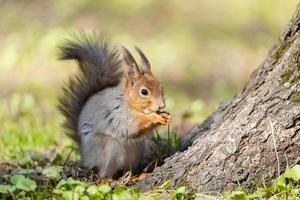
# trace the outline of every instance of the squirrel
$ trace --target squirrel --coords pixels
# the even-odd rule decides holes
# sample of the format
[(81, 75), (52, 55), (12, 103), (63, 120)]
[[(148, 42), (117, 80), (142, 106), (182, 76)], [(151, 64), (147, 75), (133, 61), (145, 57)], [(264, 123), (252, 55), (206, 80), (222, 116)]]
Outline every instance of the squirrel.
[(97, 169), (99, 178), (113, 178), (119, 170), (126, 170), (135, 169), (147, 153), (148, 149), (149, 136), (156, 127), (168, 124), (171, 119), (170, 114), (162, 110), (165, 106), (164, 93), (162, 85), (154, 76), (151, 71), (151, 67), (147, 58), (140, 48), (134, 47), (141, 59), (141, 64), (137, 64), (134, 58), (128, 49), (123, 46), (119, 48), (112, 46), (102, 35), (96, 36), (91, 36), (83, 34), (65, 42), (60, 48), (59, 58), (62, 60), (73, 60), (77, 61), (79, 68), (78, 72), (70, 77), (63, 87), (63, 94), (59, 98), (59, 109), (65, 118), (64, 127), (68, 130), (67, 134), (77, 142), (81, 156), (81, 166), (88, 169)]

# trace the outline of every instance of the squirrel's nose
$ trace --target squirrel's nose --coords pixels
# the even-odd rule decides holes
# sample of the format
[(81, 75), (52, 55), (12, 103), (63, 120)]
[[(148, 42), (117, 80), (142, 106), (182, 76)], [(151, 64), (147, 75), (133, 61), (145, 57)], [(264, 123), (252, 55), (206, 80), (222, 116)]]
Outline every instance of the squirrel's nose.
[(165, 101), (163, 99), (159, 105), (159, 109), (161, 109), (165, 108), (166, 104), (165, 106)]

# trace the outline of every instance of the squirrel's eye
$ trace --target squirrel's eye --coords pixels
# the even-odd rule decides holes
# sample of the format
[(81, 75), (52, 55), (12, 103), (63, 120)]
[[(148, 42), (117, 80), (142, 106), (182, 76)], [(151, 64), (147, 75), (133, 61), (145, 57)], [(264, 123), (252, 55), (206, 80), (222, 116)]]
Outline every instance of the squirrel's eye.
[(143, 96), (147, 96), (148, 94), (148, 90), (144, 88), (142, 90), (141, 88), (141, 93)]

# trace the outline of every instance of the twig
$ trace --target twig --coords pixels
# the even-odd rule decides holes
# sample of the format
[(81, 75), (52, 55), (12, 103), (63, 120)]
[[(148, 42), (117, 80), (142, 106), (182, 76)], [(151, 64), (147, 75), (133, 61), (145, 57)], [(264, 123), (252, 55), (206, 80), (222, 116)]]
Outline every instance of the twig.
[(273, 141), (274, 148), (277, 161), (278, 175), (279, 177), (280, 173), (280, 163), (278, 154), (277, 149), (275, 137), (273, 126), (273, 124), (270, 118), (269, 119), (269, 115), (268, 118), (270, 125), (271, 129), (271, 133)]
[(143, 170), (143, 172), (147, 172), (150, 166), (153, 165), (156, 161), (157, 160), (152, 160)]
[(284, 153), (286, 161), (286, 167), (288, 170), (289, 166), (289, 163), (286, 153)]
[(170, 123), (168, 123), (167, 131), (168, 137), (168, 155), (170, 155), (171, 149), (171, 144), (170, 131)]
[(73, 151), (72, 147), (71, 150), (69, 154), (68, 155), (68, 156), (65, 161), (63, 165), (63, 167), (65, 167)]
[(10, 194), (13, 200), (17, 200), (16, 199), (15, 195), (11, 192), (9, 191)]
[(156, 135), (158, 140), (160, 140), (160, 136), (157, 129), (155, 129)]
[(49, 179), (47, 179), (44, 193), (43, 194), (43, 199), (45, 199), (47, 197), (49, 184)]

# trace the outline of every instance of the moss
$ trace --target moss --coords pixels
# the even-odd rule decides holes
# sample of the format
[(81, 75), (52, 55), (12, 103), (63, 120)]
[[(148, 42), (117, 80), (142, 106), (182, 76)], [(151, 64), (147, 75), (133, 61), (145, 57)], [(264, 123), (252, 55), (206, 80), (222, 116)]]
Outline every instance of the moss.
[(281, 83), (285, 83), (289, 81), (290, 80), (293, 73), (293, 70), (289, 69), (288, 70), (284, 72), (284, 73), (280, 75), (280, 80), (283, 82)]
[(299, 83), (300, 83), (300, 76), (293, 72), (298, 69), (298, 66), (300, 69), (300, 64), (298, 64), (296, 65), (297, 69), (291, 70), (293, 69), (287, 69), (284, 73), (280, 75), (279, 82), (285, 86), (283, 87), (289, 88), (293, 85)]
[(293, 37), (283, 43), (280, 44), (276, 50), (276, 53), (275, 51), (274, 56), (277, 62), (280, 59), (284, 53), (290, 46), (293, 41), (294, 41), (295, 37)]
[(296, 70), (300, 72), (300, 61), (297, 61), (296, 68)]
[(299, 103), (300, 101), (300, 92), (294, 92), (291, 97), (291, 101), (294, 102), (295, 102)]
[[(293, 63), (292, 66), (289, 67), (281, 74), (279, 79), (280, 83), (288, 85), (287, 84), (293, 85), (292, 84), (300, 82), (300, 78), (298, 74), (300, 71), (300, 51), (296, 51), (291, 54), (292, 59), (291, 63)], [(277, 49), (274, 55), (277, 60), (275, 61), (278, 61), (290, 46), (291, 44), (295, 39), (295, 37), (291, 37), (285, 42), (280, 45)]]
[(293, 53), (292, 57), (294, 58), (294, 62), (296, 63), (295, 68), (297, 71), (300, 71), (300, 51), (297, 51)]

